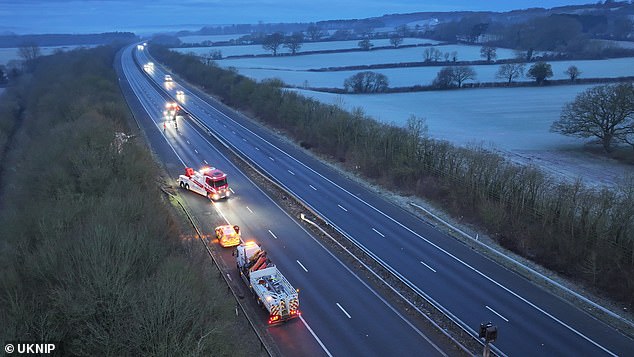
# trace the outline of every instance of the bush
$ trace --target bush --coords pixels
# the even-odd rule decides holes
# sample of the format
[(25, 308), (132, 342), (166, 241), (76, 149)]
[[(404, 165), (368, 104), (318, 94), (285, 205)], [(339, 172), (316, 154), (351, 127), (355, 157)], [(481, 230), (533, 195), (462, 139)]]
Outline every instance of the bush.
[[(14, 169), (3, 174), (2, 209), (0, 213), (0, 273), (3, 283), (0, 289), (0, 340), (61, 340), (67, 355), (231, 355), (244, 349), (244, 354), (257, 353), (258, 345), (237, 326), (233, 299), (217, 286), (207, 270), (210, 262), (186, 251), (187, 247), (177, 239), (181, 234), (153, 179), (158, 170), (145, 146), (129, 141), (115, 145), (115, 132), (125, 132), (128, 113), (117, 84), (117, 78), (111, 67), (117, 49), (102, 47), (90, 50), (79, 50), (41, 58), (35, 65), (32, 80), (24, 81), (24, 108), (23, 123), (6, 163)], [(0, 108), (5, 108), (6, 98)]]

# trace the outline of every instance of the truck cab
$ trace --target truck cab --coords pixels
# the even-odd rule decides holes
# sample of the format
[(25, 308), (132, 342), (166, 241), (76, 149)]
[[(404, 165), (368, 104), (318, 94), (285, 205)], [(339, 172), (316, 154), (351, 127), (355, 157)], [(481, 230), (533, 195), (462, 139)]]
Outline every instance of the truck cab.
[(177, 181), (180, 187), (185, 189), (190, 190), (207, 197), (211, 200), (216, 201), (222, 198), (228, 198), (231, 194), (227, 180), (227, 175), (220, 170), (213, 167), (205, 167), (198, 171), (188, 167), (185, 170), (185, 175), (180, 175)]

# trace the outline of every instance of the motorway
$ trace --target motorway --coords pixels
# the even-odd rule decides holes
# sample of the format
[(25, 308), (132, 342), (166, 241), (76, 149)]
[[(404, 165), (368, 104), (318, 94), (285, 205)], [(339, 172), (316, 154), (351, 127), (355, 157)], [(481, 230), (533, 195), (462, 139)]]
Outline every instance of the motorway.
[[(381, 196), (337, 172), (294, 145), (280, 139), (266, 129), (208, 97), (178, 79), (167, 91), (174, 96), (176, 90), (184, 90), (186, 99), (184, 107), (236, 150), (281, 184), (330, 223), (366, 249), (420, 293), (437, 302), (464, 328), (474, 334), (481, 322), (490, 321), (499, 327), (499, 337), (493, 346), (496, 353), (514, 356), (567, 356), (630, 355), (634, 347), (633, 340), (574, 306), (492, 261), (436, 229), (428, 223), (388, 201)], [(342, 314), (324, 301), (336, 287), (328, 281), (332, 276), (317, 277), (299, 274), (288, 278), (304, 292), (299, 296), (305, 309), (313, 307), (307, 304), (327, 305), (318, 314)], [(358, 296), (369, 296), (367, 292), (357, 293), (355, 298), (348, 297), (355, 292), (346, 289), (334, 293), (331, 298), (344, 301), (345, 311), (356, 309), (351, 320), (364, 313), (364, 308), (354, 309), (361, 303)], [(302, 260), (308, 251), (313, 254), (317, 248), (307, 250), (303, 241), (294, 254), (302, 254), (302, 258), (283, 260), (284, 253), (274, 255), (284, 273), (298, 270), (296, 260)], [(322, 339), (328, 350), (338, 335), (350, 349), (365, 345), (343, 325), (340, 334)], [(149, 88), (147, 81), (132, 64), (131, 52), (129, 48), (122, 58), (124, 68), (131, 73), (131, 84)], [(374, 316), (374, 309), (370, 317), (358, 326), (363, 330), (378, 325), (392, 333), (392, 326)], [(332, 322), (310, 322), (318, 336), (327, 336)], [(402, 336), (399, 331), (398, 348), (403, 351), (410, 338), (424, 345), (420, 335), (408, 333), (414, 337)], [(373, 354), (385, 355), (394, 349), (382, 347), (387, 341), (374, 341)], [(156, 85), (163, 86), (164, 69), (157, 67), (150, 77)], [(211, 155), (210, 145), (199, 140), (195, 144), (181, 145), (184, 152), (189, 147), (205, 150)], [(263, 242), (273, 253), (281, 248), (272, 240)], [(187, 162), (200, 162), (202, 156), (190, 151)], [(137, 53), (140, 64), (150, 60), (145, 50)], [(352, 352), (354, 356), (368, 351), (359, 349), (353, 351), (337, 350), (336, 355)], [(228, 172), (236, 184), (240, 184), (238, 170)], [(308, 283), (320, 286), (309, 293), (303, 288)], [(307, 300), (309, 294), (323, 296), (315, 302)], [(160, 94), (155, 103), (146, 105), (161, 108)], [(238, 191), (239, 200), (253, 199)], [(236, 219), (249, 217), (246, 213), (236, 213)], [(325, 267), (310, 265), (309, 272)], [(318, 318), (307, 311), (306, 318)], [(273, 211), (266, 211), (266, 222)], [(291, 242), (281, 245), (288, 250)], [(189, 141), (196, 135), (187, 133)], [(222, 162), (223, 169), (228, 163)]]
[[(282, 355), (383, 356), (397, 353), (433, 355), (447, 355), (348, 268), (269, 198), (219, 150), (189, 122), (179, 120), (178, 129), (171, 122), (167, 128), (163, 128), (162, 112), (168, 97), (157, 89), (133, 61), (131, 47), (123, 52), (119, 63), (122, 86), (130, 105), (154, 152), (165, 165), (170, 175), (176, 178), (186, 166), (197, 168), (208, 164), (220, 168), (227, 173), (231, 188), (236, 192), (230, 199), (211, 204), (209, 200), (192, 192), (183, 192), (182, 196), (203, 226), (203, 232), (213, 232), (213, 227), (226, 221), (239, 225), (244, 240), (254, 239), (266, 249), (269, 256), (295, 288), (300, 288), (300, 302), (301, 318), (267, 329)], [(213, 249), (220, 252), (222, 265), (229, 268), (231, 280), (244, 287), (243, 294), (249, 298), (249, 293), (237, 274), (232, 249), (222, 249), (212, 240)], [(255, 319), (265, 325), (267, 315), (263, 311)], [(216, 219), (217, 215), (225, 219)]]

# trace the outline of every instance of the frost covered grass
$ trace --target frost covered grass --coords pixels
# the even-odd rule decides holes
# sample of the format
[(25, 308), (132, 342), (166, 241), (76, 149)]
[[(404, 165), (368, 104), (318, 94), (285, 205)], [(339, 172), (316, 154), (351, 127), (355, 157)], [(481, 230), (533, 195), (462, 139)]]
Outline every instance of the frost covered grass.
[[(182, 53), (193, 53), (197, 55), (206, 54), (214, 50), (220, 50), (224, 57), (230, 56), (249, 55), (257, 55), (270, 54), (271, 52), (263, 49), (261, 45), (242, 45), (238, 46), (225, 46), (203, 47), (181, 48), (172, 49)], [(331, 50), (358, 49), (358, 40), (350, 40), (348, 41), (309, 42), (303, 44), (299, 52)], [(436, 44), (440, 42), (434, 40), (413, 38), (404, 38), (402, 45), (425, 44)], [(388, 39), (371, 40), (375, 47), (384, 46), (391, 46)], [(280, 54), (289, 53), (285, 48), (281, 47), (279, 52)], [(419, 49), (419, 60), (422, 60), (422, 49)], [(367, 54), (372, 52), (363, 52)], [(436, 46), (439, 48), (443, 46)]]
[[(292, 86), (304, 86), (330, 88), (343, 88), (343, 80), (359, 72), (358, 70), (329, 72), (313, 72), (301, 70), (262, 68), (234, 67), (242, 74), (256, 80), (262, 80), (268, 78), (278, 78)], [(628, 76), (634, 75), (634, 59), (630, 58), (591, 61), (573, 61), (551, 62), (554, 75), (552, 79), (566, 79), (567, 75), (563, 72), (571, 65), (577, 66), (582, 71), (581, 78), (604, 78)], [(398, 68), (378, 69), (372, 71), (387, 75), (391, 87), (400, 87), (418, 85), (430, 85), (442, 66), (432, 66), (430, 67)], [(495, 76), (499, 65), (481, 65), (473, 67), (477, 75), (476, 82), (504, 82)], [(230, 61), (221, 61), (220, 65), (229, 65)], [(520, 80), (529, 80), (525, 78)]]
[(178, 38), (184, 43), (200, 43), (204, 41), (218, 42), (221, 41), (228, 41), (233, 39), (237, 39), (248, 34), (223, 34), (219, 35), (200, 35), (182, 36)]
[[(217, 61), (218, 64), (224, 67), (271, 69), (294, 70), (301, 70), (362, 65), (384, 64), (414, 62), (424, 62), (423, 54), (424, 48), (418, 47), (384, 49), (369, 51), (334, 53), (306, 55), (302, 56), (264, 57), (229, 59)], [(462, 46), (451, 45), (447, 46), (433, 46), (448, 54), (456, 50), (458, 54), (458, 60), (467, 60), (471, 61), (482, 60), (479, 56), (480, 47), (472, 46)], [(499, 49), (500, 58), (513, 58), (512, 51), (505, 49)]]
[[(233, 66), (242, 74), (256, 80), (262, 80), (268, 78), (278, 78), (292, 86), (320, 88), (343, 88), (343, 83), (345, 79), (359, 72), (359, 70), (328, 72), (313, 72), (302, 70), (242, 67), (235, 66), (235, 61), (223, 60), (218, 63), (223, 66)], [(574, 65), (582, 72), (580, 78), (608, 78), (630, 76), (634, 76), (634, 58), (616, 58), (618, 59), (598, 60), (560, 61), (550, 62), (553, 72), (553, 79), (567, 79), (568, 77), (564, 72), (569, 66)], [(388, 77), (390, 87), (404, 87), (418, 85), (430, 85), (442, 66), (376, 69), (371, 71), (383, 74)], [(504, 82), (504, 80), (495, 77), (500, 65), (474, 65), (473, 68), (477, 74), (476, 81), (469, 81), (466, 83), (475, 82)], [(341, 55), (348, 55), (353, 53), (339, 53), (330, 55), (333, 64), (339, 62), (333, 57)], [(261, 61), (267, 58), (248, 59), (254, 61)], [(286, 58), (280, 58), (282, 66)], [(527, 81), (531, 79), (521, 78), (520, 81)], [(303, 58), (297, 57), (296, 61), (300, 62)], [(526, 70), (531, 66), (527, 63)], [(243, 63), (249, 63), (246, 59)], [(300, 56), (304, 57), (314, 57), (312, 56)], [(370, 64), (368, 63), (356, 63), (360, 64)]]
[[(18, 48), (0, 48), (0, 65), (5, 65), (9, 62), (13, 60), (21, 60), (18, 53)], [(40, 47), (41, 53), (43, 55), (50, 55), (60, 51), (69, 51), (81, 47), (92, 47), (90, 46), (52, 46), (48, 47)]]
[(371, 95), (342, 95), (304, 90), (295, 90), (296, 92), (324, 103), (338, 105), (348, 110), (361, 107), (366, 114), (380, 121), (405, 126), (409, 117), (413, 115), (426, 119), (430, 136), (460, 145), (464, 145), (473, 143), (491, 145), (504, 150), (551, 150), (571, 148), (579, 145), (584, 141), (549, 132), (550, 125), (558, 118), (564, 103), (574, 100), (577, 94), (590, 87), (586, 85), (571, 85), (570, 86), (469, 89), (450, 91), (436, 91)]

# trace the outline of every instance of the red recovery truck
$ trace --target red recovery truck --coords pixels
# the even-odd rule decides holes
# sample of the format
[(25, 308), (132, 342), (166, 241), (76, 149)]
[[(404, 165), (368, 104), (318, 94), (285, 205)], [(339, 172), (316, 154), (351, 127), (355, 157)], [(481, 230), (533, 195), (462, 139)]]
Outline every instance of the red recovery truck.
[(185, 175), (180, 175), (177, 181), (180, 187), (197, 193), (207, 197), (211, 200), (217, 201), (222, 198), (228, 198), (231, 194), (231, 192), (227, 180), (227, 175), (223, 172), (213, 167), (205, 167), (198, 171), (188, 167), (185, 170)]

